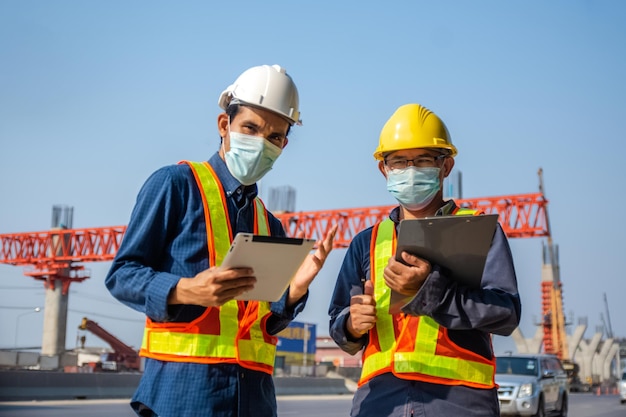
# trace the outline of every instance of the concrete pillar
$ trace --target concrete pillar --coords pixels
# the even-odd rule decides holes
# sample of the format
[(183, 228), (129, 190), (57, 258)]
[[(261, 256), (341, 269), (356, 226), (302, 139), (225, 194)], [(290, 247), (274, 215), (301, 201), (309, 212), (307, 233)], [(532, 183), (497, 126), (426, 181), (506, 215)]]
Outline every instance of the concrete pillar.
[[(42, 357), (48, 357), (49, 367), (53, 367), (54, 361), (52, 357), (59, 357), (65, 350), (69, 285), (69, 281), (65, 281), (62, 277), (69, 277), (69, 268), (59, 268), (53, 270), (47, 278), (42, 343), (42, 348), (41, 353)], [(70, 236), (54, 235), (52, 239), (53, 244), (50, 249), (50, 256), (64, 256), (63, 247), (67, 247), (70, 243)], [(53, 208), (53, 226), (51, 230), (62, 230), (71, 226), (71, 209), (65, 216), (70, 222), (69, 224), (60, 224), (65, 209), (59, 208)], [(64, 242), (59, 240), (64, 238)]]
[[(605, 359), (603, 365), (602, 373), (602, 377), (604, 381), (609, 381), (614, 376), (620, 379), (621, 375), (619, 373), (619, 344), (614, 341), (611, 346)], [(611, 373), (611, 364), (615, 359), (616, 366), (615, 373)]]
[(613, 339), (609, 338), (604, 341), (601, 346), (599, 351), (597, 351), (593, 359), (593, 369), (592, 374), (597, 377), (600, 381), (604, 381), (603, 370), (604, 362), (606, 359), (613, 344)]
[(577, 350), (578, 350), (582, 339), (586, 330), (587, 325), (578, 325), (575, 329), (573, 334), (567, 336), (569, 348), (569, 359), (573, 361)]
[(580, 378), (584, 383), (592, 379), (592, 363), (594, 355), (602, 337), (602, 333), (596, 333), (589, 342), (581, 340), (575, 355), (576, 359), (575, 360), (580, 366)]
[(516, 328), (512, 334), (512, 337), (516, 346), (518, 353), (523, 354), (536, 354), (540, 353), (543, 340), (543, 331), (541, 326), (538, 326), (534, 336), (532, 339), (525, 339), (522, 332), (520, 328)]
[(65, 351), (66, 327), (67, 322), (68, 294), (64, 294), (60, 280), (56, 280), (50, 285), (46, 288), (43, 329), (42, 345), (41, 356), (57, 356)]

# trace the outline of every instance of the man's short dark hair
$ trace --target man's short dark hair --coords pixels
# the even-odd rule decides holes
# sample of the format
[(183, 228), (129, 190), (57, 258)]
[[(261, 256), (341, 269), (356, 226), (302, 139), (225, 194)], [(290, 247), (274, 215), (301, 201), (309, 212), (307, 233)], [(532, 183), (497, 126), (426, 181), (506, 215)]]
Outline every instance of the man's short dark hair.
[[(233, 120), (240, 110), (240, 107), (244, 104), (238, 103), (232, 103), (234, 104), (229, 104), (226, 109), (225, 112), (228, 116), (230, 120)], [(285, 136), (288, 136), (291, 128), (291, 123), (288, 124), (288, 129)]]

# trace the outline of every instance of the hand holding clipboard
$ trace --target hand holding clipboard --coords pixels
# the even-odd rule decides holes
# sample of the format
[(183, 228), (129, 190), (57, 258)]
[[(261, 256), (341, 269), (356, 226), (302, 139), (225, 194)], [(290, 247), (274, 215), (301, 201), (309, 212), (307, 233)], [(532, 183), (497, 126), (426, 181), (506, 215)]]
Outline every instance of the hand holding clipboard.
[[(498, 217), (497, 213), (490, 215), (464, 216), (440, 216), (417, 219), (410, 219), (402, 220), (399, 227), (397, 247), (395, 257), (397, 261), (403, 262), (402, 255), (403, 251), (428, 261), (432, 265), (438, 265), (444, 274), (464, 285), (474, 288), (479, 288), (486, 259), (496, 228)], [(411, 297), (392, 291), (390, 312), (394, 313), (398, 312), (400, 307), (410, 301)]]

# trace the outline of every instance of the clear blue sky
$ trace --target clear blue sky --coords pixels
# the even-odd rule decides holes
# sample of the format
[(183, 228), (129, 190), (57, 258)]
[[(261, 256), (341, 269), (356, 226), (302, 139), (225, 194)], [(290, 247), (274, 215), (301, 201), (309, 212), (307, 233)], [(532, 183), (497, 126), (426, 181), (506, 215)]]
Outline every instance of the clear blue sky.
[[(74, 206), (74, 228), (126, 225), (139, 188), (152, 170), (183, 159), (204, 160), (217, 150), (219, 142), (216, 124), (218, 94), (249, 66), (277, 63), (287, 68), (299, 87), (304, 126), (294, 128), (288, 147), (261, 185), (263, 197), (271, 187), (290, 185), (297, 190), (296, 209), (304, 211), (394, 204), (372, 157), (382, 125), (398, 106), (411, 102), (424, 104), (444, 119), (460, 152), (455, 165), (462, 172), (465, 198), (538, 192), (538, 169), (542, 166), (554, 242), (559, 245), (566, 315), (575, 321), (585, 316), (590, 324), (585, 337), (592, 337), (604, 311), (603, 294), (607, 294), (614, 334), (626, 338), (626, 293), (623, 208), (625, 204), (623, 167), (626, 130), (626, 2), (618, 1), (485, 1), (311, 2), (275, 1), (261, 2), (0, 0), (0, 233), (39, 231), (49, 229), (53, 204)], [(86, 264), (93, 277), (70, 288), (67, 347), (74, 347), (80, 318), (87, 315), (131, 345), (139, 346), (143, 316), (114, 301), (103, 285), (108, 263)], [(45, 302), (42, 284), (24, 276), (22, 267), (1, 265), (0, 276), (0, 347), (40, 345), (43, 314), (28, 313)], [(523, 304), (522, 331), (529, 338), (541, 313), (540, 290), (543, 239), (515, 239), (511, 241)], [(318, 324), (318, 334), (327, 334), (327, 305), (343, 254), (336, 251), (312, 287), (311, 301), (299, 320)], [(87, 345), (106, 345), (91, 334)]]

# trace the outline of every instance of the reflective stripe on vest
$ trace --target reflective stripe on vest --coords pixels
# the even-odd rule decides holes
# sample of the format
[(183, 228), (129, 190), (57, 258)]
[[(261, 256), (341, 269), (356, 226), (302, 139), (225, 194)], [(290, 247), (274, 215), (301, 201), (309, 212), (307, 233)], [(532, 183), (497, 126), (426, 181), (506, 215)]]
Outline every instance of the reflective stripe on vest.
[[(251, 301), (247, 302), (231, 300), (220, 307), (207, 308), (200, 317), (189, 323), (156, 323), (147, 319), (141, 351), (142, 356), (171, 361), (202, 363), (238, 363), (242, 366), (272, 374), (275, 357), (277, 337), (266, 334), (263, 330), (265, 318), (270, 314), (270, 303)], [(207, 162), (202, 163), (183, 161), (191, 167), (202, 197), (207, 233), (207, 244), (211, 266), (219, 266), (230, 247), (232, 236), (224, 192), (212, 168)], [(269, 220), (264, 205), (257, 197), (254, 201), (254, 234), (270, 235)], [(207, 324), (206, 320), (216, 320), (219, 319), (219, 334), (208, 334), (202, 330)]]
[(255, 210), (254, 229), (256, 234), (261, 235), (268, 236), (270, 235), (269, 224), (269, 220), (267, 216), (267, 211), (261, 199), (257, 197), (254, 201), (255, 206)]
[[(400, 378), (452, 385), (465, 385), (478, 388), (491, 388), (495, 386), (494, 382), (495, 362), (455, 345), (448, 337), (446, 329), (438, 325), (432, 318), (425, 316), (420, 317), (388, 314), (391, 290), (384, 283), (383, 272), (388, 260), (395, 251), (396, 234), (394, 222), (388, 219), (376, 225), (372, 232), (371, 275), (374, 286), (374, 294), (377, 306), (377, 319), (375, 328), (370, 333), (370, 340), (365, 349), (360, 385), (377, 375), (391, 371)], [(447, 345), (448, 349), (453, 349), (454, 355), (442, 355), (437, 353), (438, 341)], [(468, 209), (455, 210), (455, 215), (470, 215), (478, 212)], [(403, 343), (413, 332), (415, 336), (410, 343)], [(411, 350), (406, 352), (407, 344)], [(394, 337), (398, 329), (398, 338)]]
[(458, 207), (454, 210), (453, 214), (456, 215), (475, 215), (483, 213), (478, 211), (466, 208), (460, 208)]

